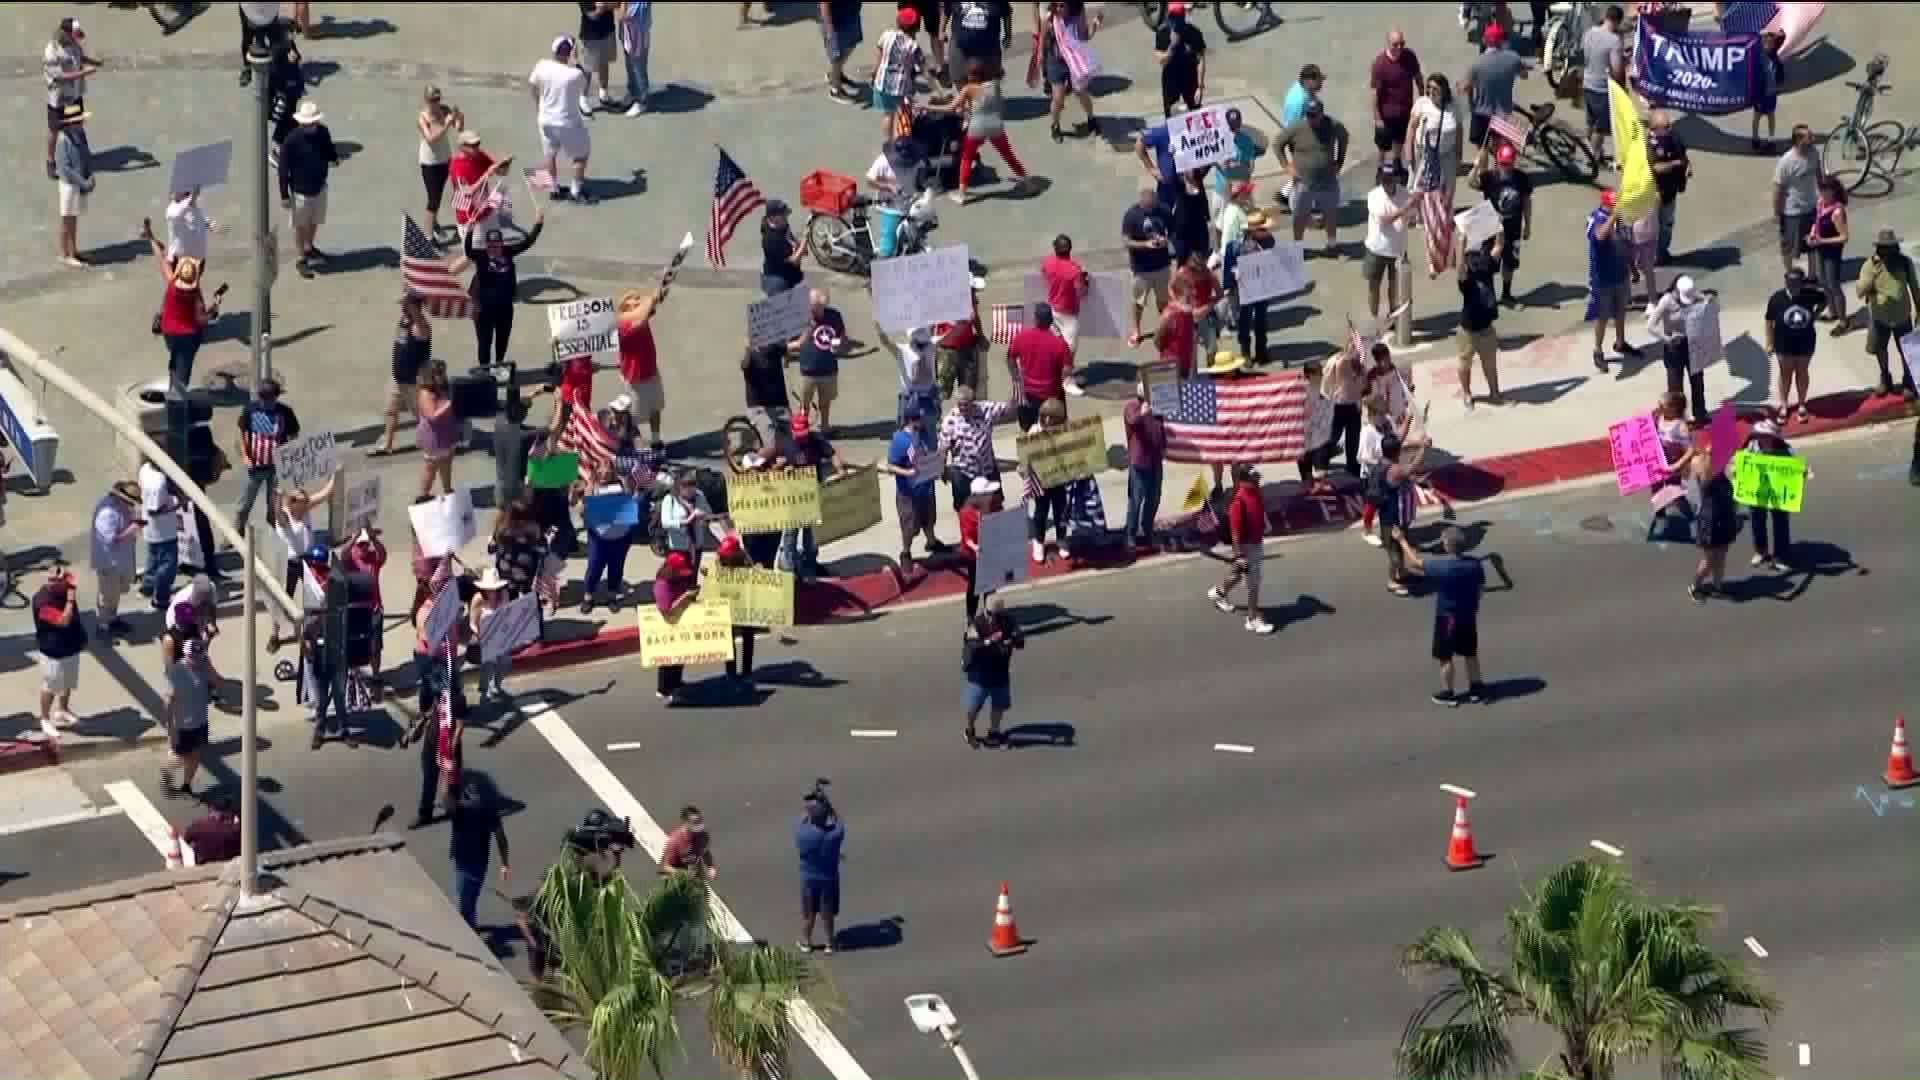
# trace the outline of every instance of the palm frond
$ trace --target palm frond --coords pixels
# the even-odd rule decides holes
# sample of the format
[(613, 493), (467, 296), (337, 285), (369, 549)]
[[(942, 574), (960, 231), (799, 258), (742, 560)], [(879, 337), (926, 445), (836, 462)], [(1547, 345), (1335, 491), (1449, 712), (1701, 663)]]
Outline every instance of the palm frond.
[(706, 1018), (714, 1056), (745, 1074), (762, 1068), (765, 1062), (785, 1063), (790, 1047), (789, 1009), (794, 1003), (819, 997), (822, 1007), (833, 1007), (837, 999), (823, 970), (795, 950), (757, 945), (724, 945), (714, 952), (714, 965), (707, 983)]
[(1736, 1029), (1718, 1032), (1709, 1038), (1683, 1040), (1668, 1050), (1662, 1072), (1670, 1080), (1763, 1080), (1772, 1071), (1765, 1067), (1768, 1055), (1765, 1041), (1753, 1029)]
[(1397, 1074), (1410, 1080), (1473, 1080), (1504, 1075), (1512, 1070), (1513, 1048), (1504, 1034), (1472, 1023), (1461, 1023), (1422, 1027), (1403, 1039), (1394, 1056)]

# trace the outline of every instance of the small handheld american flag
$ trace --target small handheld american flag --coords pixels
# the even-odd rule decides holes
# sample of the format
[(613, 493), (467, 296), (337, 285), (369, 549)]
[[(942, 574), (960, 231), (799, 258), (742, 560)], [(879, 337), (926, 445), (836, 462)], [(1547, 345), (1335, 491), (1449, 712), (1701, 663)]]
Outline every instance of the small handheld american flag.
[(1022, 304), (995, 304), (990, 307), (990, 340), (994, 343), (1004, 345), (1010, 343), (1014, 335), (1025, 327), (1025, 310)]
[(1526, 142), (1527, 133), (1516, 120), (1512, 113), (1491, 115), (1488, 122), (1489, 130), (1495, 135), (1513, 145), (1517, 150)]
[(470, 317), (470, 301), (459, 275), (466, 267), (466, 259), (460, 258), (457, 263), (441, 254), (424, 231), (408, 216), (403, 215), (404, 224), (401, 268), (406, 289), (423, 297), (423, 309), (429, 316), (446, 319)]
[(726, 245), (741, 222), (752, 212), (765, 204), (765, 198), (744, 171), (724, 150), (720, 149), (708, 232), (706, 238), (706, 252), (710, 265), (720, 269), (726, 266), (724, 251)]

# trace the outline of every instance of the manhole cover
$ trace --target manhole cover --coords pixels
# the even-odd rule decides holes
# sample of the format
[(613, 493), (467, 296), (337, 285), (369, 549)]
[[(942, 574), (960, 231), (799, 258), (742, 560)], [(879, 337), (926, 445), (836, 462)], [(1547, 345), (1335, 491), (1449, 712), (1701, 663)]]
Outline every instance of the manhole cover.
[(1584, 518), (1580, 523), (1582, 528), (1588, 531), (1598, 533), (1605, 533), (1614, 531), (1615, 525), (1608, 516), (1601, 515)]

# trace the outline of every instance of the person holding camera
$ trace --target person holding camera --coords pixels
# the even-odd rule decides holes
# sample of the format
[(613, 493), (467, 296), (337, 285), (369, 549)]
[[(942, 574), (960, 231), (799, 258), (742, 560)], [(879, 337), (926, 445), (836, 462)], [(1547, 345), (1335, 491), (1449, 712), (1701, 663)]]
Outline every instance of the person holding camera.
[[(845, 822), (840, 819), (825, 790), (826, 781), (822, 780), (803, 798), (804, 812), (795, 827), (795, 843), (799, 860), (802, 906), (802, 936), (796, 946), (803, 954), (818, 950), (832, 956), (835, 946), (835, 923), (840, 907), (840, 865), (846, 832)], [(824, 923), (825, 944), (818, 946), (813, 942), (816, 918)]]
[(1024, 637), (1016, 624), (1005, 614), (1003, 597), (995, 592), (986, 598), (985, 609), (969, 621), (963, 641), (963, 668), (967, 679), (962, 699), (965, 712), (965, 741), (969, 748), (978, 748), (982, 741), (976, 734), (976, 721), (982, 707), (990, 704), (989, 728), (984, 741), (990, 748), (1004, 745), (1001, 723), (1011, 704), (1010, 669), (1012, 652), (1024, 648)]
[(63, 567), (56, 570), (31, 601), (36, 647), (42, 658), (42, 687), (39, 700), (39, 723), (48, 740), (57, 741), (61, 730), (78, 722), (70, 711), (70, 696), (77, 686), (80, 656), (88, 647), (88, 633), (78, 614), (77, 590), (72, 574)]

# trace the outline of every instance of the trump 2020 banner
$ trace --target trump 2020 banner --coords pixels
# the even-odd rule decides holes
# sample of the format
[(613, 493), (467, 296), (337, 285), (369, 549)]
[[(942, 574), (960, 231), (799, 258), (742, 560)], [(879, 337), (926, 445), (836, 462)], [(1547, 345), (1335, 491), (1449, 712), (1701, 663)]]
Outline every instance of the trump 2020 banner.
[(1636, 90), (1652, 105), (1703, 115), (1724, 115), (1750, 110), (1763, 87), (1765, 56), (1757, 36), (1714, 33), (1687, 33), (1667, 35), (1656, 32), (1647, 18), (1639, 21), (1634, 60)]

